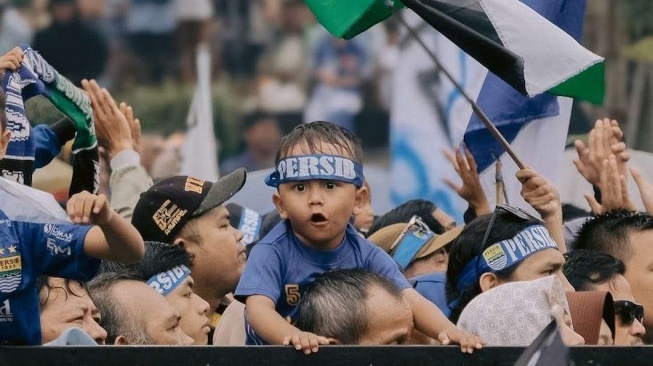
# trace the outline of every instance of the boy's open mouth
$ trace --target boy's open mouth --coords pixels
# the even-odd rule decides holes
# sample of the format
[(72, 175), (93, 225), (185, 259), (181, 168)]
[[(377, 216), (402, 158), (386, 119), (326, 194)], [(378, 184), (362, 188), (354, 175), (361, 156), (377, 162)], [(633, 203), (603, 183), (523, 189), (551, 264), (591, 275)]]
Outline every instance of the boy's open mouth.
[(311, 215), (311, 222), (318, 223), (324, 222), (328, 220), (327, 219), (323, 214), (319, 213), (316, 213)]

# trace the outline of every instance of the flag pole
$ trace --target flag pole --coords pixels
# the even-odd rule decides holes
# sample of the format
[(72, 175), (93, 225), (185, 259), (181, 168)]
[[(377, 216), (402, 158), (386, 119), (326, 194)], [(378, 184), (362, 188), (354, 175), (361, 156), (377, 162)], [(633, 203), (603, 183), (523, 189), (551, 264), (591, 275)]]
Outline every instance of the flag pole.
[(396, 15), (400, 21), (407, 29), (412, 38), (418, 42), (421, 47), (425, 50), (431, 59), (452, 83), (457, 90), (458, 90), (471, 106), (473, 111), (479, 118), (494, 137), (503, 147), (512, 159), (520, 169), (524, 169), (525, 165), (512, 148), (510, 144), (478, 105), (466, 92), (463, 88), (454, 78), (447, 69), (443, 67), (441, 63), (435, 54), (424, 42), (415, 30), (407, 22), (401, 13), (397, 11)]

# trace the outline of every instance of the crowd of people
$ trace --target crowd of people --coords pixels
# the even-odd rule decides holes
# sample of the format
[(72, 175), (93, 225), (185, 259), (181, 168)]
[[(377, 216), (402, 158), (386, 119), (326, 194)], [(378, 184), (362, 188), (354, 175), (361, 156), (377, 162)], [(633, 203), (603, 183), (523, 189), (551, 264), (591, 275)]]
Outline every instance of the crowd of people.
[[(527, 346), (553, 322), (567, 345), (637, 345), (653, 343), (653, 306), (651, 270), (653, 266), (653, 184), (645, 180), (637, 167), (629, 166), (630, 155), (617, 120), (598, 119), (586, 142), (576, 141), (578, 176), (594, 186), (595, 195), (586, 197), (590, 210), (565, 210), (556, 187), (530, 167), (519, 170), (514, 178), (522, 184), (521, 195), (538, 215), (507, 205), (490, 206), (481, 186), (475, 160), (464, 146), (446, 155), (463, 183), (450, 185), (469, 205), (464, 222), (458, 222), (432, 202), (414, 198), (383, 214), (372, 211), (373, 187), (365, 178), (362, 141), (352, 130), (351, 119), (340, 112), (302, 124), (264, 144), (266, 152), (240, 156), (225, 163), (229, 171), (215, 182), (179, 175), (167, 166), (166, 151), (147, 151), (135, 111), (128, 103), (119, 103), (95, 80), (83, 77), (69, 82), (31, 48), (16, 47), (0, 56), (5, 92), (0, 95), (0, 188), (0, 345), (289, 345), (309, 355), (330, 344), (388, 345), (393, 344), (457, 344), (468, 354), (487, 346)], [(321, 84), (314, 89), (324, 101), (346, 100), (354, 108), (365, 57), (364, 46), (324, 38), (320, 43)], [(73, 174), (68, 198), (50, 196), (28, 186), (34, 170), (45, 166), (66, 150), (67, 141), (73, 141)], [(228, 202), (246, 184), (247, 170), (260, 159), (272, 167), (264, 183), (276, 189), (271, 198), (276, 210), (261, 213)], [(55, 124), (29, 128), (22, 99), (33, 84), (68, 116)], [(260, 111), (246, 119), (247, 140), (269, 138), (275, 122), (269, 113)], [(625, 181), (632, 174), (646, 210), (637, 212)], [(167, 6), (168, 1), (134, 1), (136, 5)], [(99, 179), (101, 161), (108, 179)], [(68, 1), (51, 1), (53, 7)]]

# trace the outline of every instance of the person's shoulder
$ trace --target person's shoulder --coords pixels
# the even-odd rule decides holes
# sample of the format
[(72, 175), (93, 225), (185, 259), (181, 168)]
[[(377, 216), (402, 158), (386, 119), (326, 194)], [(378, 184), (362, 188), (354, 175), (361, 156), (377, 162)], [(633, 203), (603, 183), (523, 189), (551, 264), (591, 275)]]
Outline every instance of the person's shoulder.
[(280, 257), (284, 257), (291, 249), (292, 235), (292, 230), (285, 220), (282, 220), (264, 237), (254, 245), (249, 257), (253, 256), (257, 257), (262, 255), (267, 256), (274, 252)]
[(414, 281), (417, 283), (446, 283), (446, 274), (443, 272), (433, 272), (431, 273), (423, 274), (409, 279), (409, 281)]
[(256, 245), (277, 245), (282, 244), (288, 242), (291, 235), (293, 235), (292, 230), (286, 222), (286, 220), (283, 220), (278, 223), (271, 229), (269, 233), (259, 240)]
[(354, 225), (349, 224), (346, 229), (345, 233), (346, 239), (349, 243), (358, 247), (362, 250), (366, 251), (370, 251), (383, 250), (375, 244), (364, 237), (352, 226)]

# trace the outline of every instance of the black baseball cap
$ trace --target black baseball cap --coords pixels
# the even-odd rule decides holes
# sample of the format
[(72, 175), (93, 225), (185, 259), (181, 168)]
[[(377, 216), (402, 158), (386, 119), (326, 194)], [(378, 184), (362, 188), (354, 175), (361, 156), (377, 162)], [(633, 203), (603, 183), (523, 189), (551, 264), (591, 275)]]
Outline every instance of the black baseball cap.
[(246, 180), (246, 170), (241, 168), (213, 183), (190, 176), (174, 176), (163, 180), (155, 184), (141, 195), (134, 209), (132, 223), (146, 241), (156, 241), (170, 243), (188, 221), (203, 214), (227, 201), (242, 188)]

